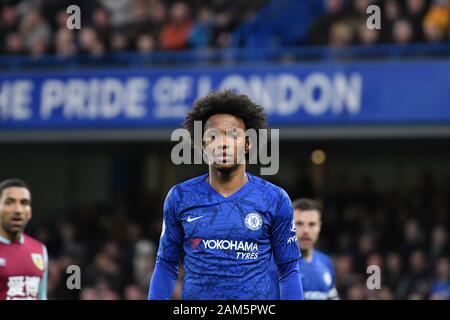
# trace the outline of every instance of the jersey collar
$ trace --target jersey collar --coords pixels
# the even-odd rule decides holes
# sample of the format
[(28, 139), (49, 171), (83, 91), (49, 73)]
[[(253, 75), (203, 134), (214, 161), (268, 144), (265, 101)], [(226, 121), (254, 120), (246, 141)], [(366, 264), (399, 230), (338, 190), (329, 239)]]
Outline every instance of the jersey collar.
[[(8, 239), (4, 237), (0, 236), (0, 243), (7, 244), (11, 244), (11, 241)], [(19, 240), (19, 243), (22, 244), (24, 243), (24, 237), (22, 234)]]
[(225, 200), (229, 200), (233, 199), (243, 193), (251, 184), (251, 179), (252, 179), (251, 175), (246, 172), (245, 173), (247, 177), (247, 182), (232, 194), (226, 197), (221, 194), (211, 186), (211, 185), (206, 178), (210, 175), (205, 173), (204, 177), (203, 182), (209, 192), (210, 192), (217, 198), (222, 201)]

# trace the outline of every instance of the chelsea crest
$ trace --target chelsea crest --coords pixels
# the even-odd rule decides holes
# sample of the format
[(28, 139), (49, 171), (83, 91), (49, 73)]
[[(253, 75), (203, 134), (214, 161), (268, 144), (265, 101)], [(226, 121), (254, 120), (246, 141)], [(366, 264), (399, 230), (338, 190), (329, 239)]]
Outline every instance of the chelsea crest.
[(253, 213), (248, 213), (245, 218), (245, 224), (248, 229), (255, 231), (261, 228), (262, 224), (262, 218), (260, 214), (255, 212), (251, 212)]

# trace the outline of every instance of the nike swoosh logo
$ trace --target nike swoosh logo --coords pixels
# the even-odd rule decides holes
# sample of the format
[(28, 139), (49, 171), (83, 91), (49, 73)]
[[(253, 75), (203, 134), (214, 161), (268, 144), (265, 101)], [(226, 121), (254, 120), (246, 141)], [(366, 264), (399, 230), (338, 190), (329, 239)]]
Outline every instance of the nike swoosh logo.
[(189, 216), (187, 220), (188, 224), (189, 223), (204, 217), (205, 216), (201, 216), (193, 218), (192, 218)]

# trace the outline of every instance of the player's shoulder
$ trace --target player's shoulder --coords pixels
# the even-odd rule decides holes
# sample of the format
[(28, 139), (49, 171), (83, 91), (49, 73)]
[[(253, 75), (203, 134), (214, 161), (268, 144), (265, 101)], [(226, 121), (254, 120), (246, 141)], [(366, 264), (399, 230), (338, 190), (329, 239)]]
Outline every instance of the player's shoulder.
[(203, 175), (198, 176), (174, 185), (169, 191), (167, 197), (170, 198), (174, 198), (181, 199), (185, 193), (188, 193), (194, 191), (194, 192), (198, 192), (199, 186), (206, 178), (207, 174), (203, 174)]
[(331, 256), (328, 255), (323, 252), (318, 250), (314, 250), (314, 254), (317, 259), (328, 265), (332, 267), (333, 266), (333, 262)]
[(45, 249), (45, 245), (40, 241), (26, 234), (23, 234), (23, 243), (27, 245), (29, 247), (33, 247), (38, 248), (40, 247)]
[(265, 193), (272, 193), (277, 196), (282, 198), (286, 198), (290, 199), (286, 191), (281, 187), (273, 183), (262, 178), (249, 173), (247, 173), (248, 176), (256, 187)]
[(174, 186), (178, 186), (182, 188), (189, 188), (198, 186), (200, 183), (204, 182), (208, 174), (207, 173), (187, 180), (180, 183)]

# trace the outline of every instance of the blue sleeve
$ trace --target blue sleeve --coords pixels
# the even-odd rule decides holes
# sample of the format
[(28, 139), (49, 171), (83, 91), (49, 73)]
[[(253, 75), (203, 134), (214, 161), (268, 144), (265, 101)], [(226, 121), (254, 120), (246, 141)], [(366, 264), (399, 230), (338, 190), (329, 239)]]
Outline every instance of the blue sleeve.
[(158, 257), (156, 262), (154, 271), (152, 277), (148, 297), (149, 300), (169, 300), (172, 296), (176, 283), (179, 274), (179, 270), (178, 263), (171, 263), (164, 260)]
[(272, 300), (279, 300), (280, 298), (279, 285), (279, 281), (278, 268), (274, 260), (273, 254), (270, 259), (268, 271), (271, 282), (270, 292), (272, 293)]
[(278, 265), (279, 280), (280, 292), (280, 300), (304, 300), (303, 286), (302, 285), (301, 278), (299, 270), (298, 261), (294, 259), (294, 261), (284, 264)]
[(180, 221), (178, 219), (178, 207), (181, 200), (177, 188), (173, 187), (169, 192), (164, 202), (162, 231), (157, 256), (169, 262), (174, 262), (179, 263), (182, 258), (184, 234)]
[(335, 271), (332, 260), (330, 257), (327, 257), (327, 262), (330, 272), (332, 280), (329, 291), (328, 292), (328, 299), (331, 300), (340, 300), (339, 295), (336, 288), (336, 282)]
[(175, 186), (169, 192), (164, 203), (163, 223), (156, 263), (150, 285), (148, 299), (167, 300), (171, 298), (178, 276), (178, 267), (182, 256), (183, 248), (183, 242), (184, 236), (182, 227), (177, 217), (177, 207), (180, 201), (180, 196)]
[(298, 259), (301, 255), (298, 245), (293, 216), (293, 211), (290, 198), (283, 189), (282, 191), (279, 198), (276, 212), (273, 219), (271, 234), (271, 243), (274, 257), (277, 265), (299, 260)]
[(48, 255), (46, 247), (44, 245), (43, 250), (44, 257), (45, 269), (44, 274), (40, 282), (39, 290), (38, 295), (38, 299), (41, 300), (47, 300), (47, 292), (48, 272)]

